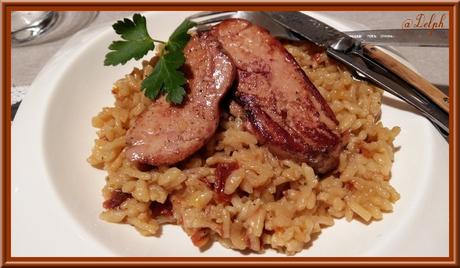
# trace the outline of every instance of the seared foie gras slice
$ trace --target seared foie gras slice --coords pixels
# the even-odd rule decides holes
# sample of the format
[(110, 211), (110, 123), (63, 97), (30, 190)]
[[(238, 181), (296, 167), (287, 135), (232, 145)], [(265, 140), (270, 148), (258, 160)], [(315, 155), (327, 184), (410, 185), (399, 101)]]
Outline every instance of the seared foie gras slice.
[(211, 33), (218, 39), (226, 53), (233, 61), (237, 69), (237, 78), (238, 82), (235, 94), (235, 99), (243, 108), (250, 123), (250, 131), (256, 134), (260, 142), (266, 143), (273, 152), (279, 156), (293, 158), (307, 163), (319, 173), (325, 173), (335, 168), (338, 164), (339, 155), (341, 151), (341, 136), (338, 130), (338, 123), (333, 112), (324, 99), (299, 66), (278, 40), (271, 36), (268, 31), (245, 20), (235, 19), (229, 19), (212, 28)]
[(157, 166), (162, 165), (171, 165), (183, 160), (201, 148), (215, 132), (218, 125), (220, 115), (219, 102), (232, 85), (235, 75), (235, 68), (228, 56), (223, 53), (220, 47), (220, 43), (211, 35), (206, 33), (193, 36), (183, 51), (186, 59), (184, 69), (187, 79), (186, 98), (181, 106), (174, 105), (161, 98), (153, 102), (136, 120), (134, 126), (127, 132), (127, 141), (128, 147), (126, 151), (127, 158), (135, 162)]

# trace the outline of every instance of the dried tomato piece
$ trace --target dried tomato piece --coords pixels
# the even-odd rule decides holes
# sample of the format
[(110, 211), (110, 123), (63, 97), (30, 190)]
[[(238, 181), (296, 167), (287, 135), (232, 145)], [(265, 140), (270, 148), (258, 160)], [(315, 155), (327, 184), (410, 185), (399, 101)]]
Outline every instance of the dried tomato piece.
[(106, 209), (111, 209), (115, 208), (119, 206), (125, 201), (130, 198), (132, 198), (132, 195), (129, 193), (125, 193), (120, 190), (121, 189), (115, 189), (111, 194), (111, 198), (103, 202), (103, 207)]
[(149, 208), (152, 214), (152, 217), (155, 218), (159, 216), (171, 217), (173, 214), (172, 209), (173, 209), (171, 201), (170, 202), (169, 197), (163, 204), (158, 202), (154, 201), (151, 202)]
[(214, 197), (215, 201), (219, 203), (226, 203), (230, 202), (231, 198), (231, 195), (228, 195), (224, 193), (225, 186), (226, 180), (233, 171), (238, 169), (239, 167), (238, 163), (236, 162), (230, 162), (228, 163), (218, 163), (216, 166), (215, 174), (216, 178), (216, 180), (214, 184), (214, 192), (216, 193)]

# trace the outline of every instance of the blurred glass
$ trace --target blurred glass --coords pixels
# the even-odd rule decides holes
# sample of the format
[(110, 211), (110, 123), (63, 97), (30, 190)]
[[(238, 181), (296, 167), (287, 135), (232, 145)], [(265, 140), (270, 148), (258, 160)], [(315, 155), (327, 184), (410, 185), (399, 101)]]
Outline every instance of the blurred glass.
[(12, 12), (11, 21), (11, 39), (13, 47), (33, 45), (54, 41), (70, 36), (90, 24), (97, 16), (98, 12), (94, 11), (83, 11), (79, 12), (69, 11), (62, 12), (52, 11), (17, 11)]

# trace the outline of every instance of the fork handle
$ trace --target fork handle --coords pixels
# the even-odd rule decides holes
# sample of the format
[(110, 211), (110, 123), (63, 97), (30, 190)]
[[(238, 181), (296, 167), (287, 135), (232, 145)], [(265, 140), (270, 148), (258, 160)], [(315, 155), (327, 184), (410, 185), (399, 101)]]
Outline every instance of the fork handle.
[(424, 95), (435, 103), (441, 108), (449, 114), (449, 97), (440, 90), (418, 74), (410, 69), (406, 66), (401, 63), (391, 56), (385, 53), (381, 50), (374, 46), (370, 45), (364, 45), (363, 48), (367, 55), (372, 58), (403, 79), (413, 86)]

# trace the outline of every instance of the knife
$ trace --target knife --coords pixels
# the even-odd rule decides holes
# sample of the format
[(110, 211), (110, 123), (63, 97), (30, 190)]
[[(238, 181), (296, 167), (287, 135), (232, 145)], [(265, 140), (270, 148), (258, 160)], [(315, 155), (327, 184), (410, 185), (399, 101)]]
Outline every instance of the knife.
[(449, 114), (448, 97), (430, 83), (414, 72), (380, 50), (376, 47), (368, 45), (362, 45), (360, 41), (351, 37), (344, 33), (318, 20), (300, 12), (266, 12), (273, 20), (299, 36), (312, 42), (318, 46), (324, 48), (329, 56), (344, 64), (350, 68), (354, 74), (370, 81), (392, 94), (400, 98), (416, 108), (427, 118), (429, 119), (447, 140), (449, 133)]
[(449, 29), (438, 29), (434, 30), (430, 29), (384, 29), (380, 30), (372, 30), (350, 31), (343, 32), (352, 38), (360, 40), (363, 43), (371, 43), (374, 45), (385, 45), (402, 46), (425, 47), (448, 47), (449, 35)]

